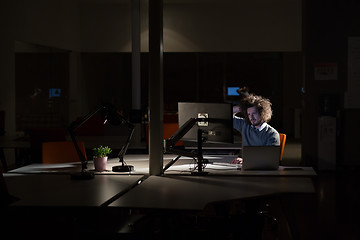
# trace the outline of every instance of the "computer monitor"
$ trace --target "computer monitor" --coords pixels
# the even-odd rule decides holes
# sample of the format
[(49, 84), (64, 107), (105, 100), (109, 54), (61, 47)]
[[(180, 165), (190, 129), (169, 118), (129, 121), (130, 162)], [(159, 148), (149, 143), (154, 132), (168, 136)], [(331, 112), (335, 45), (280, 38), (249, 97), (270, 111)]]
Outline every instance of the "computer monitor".
[[(183, 141), (198, 141), (198, 131), (199, 127), (203, 132), (203, 136), (206, 142), (211, 143), (233, 143), (233, 120), (232, 105), (229, 103), (211, 103), (189, 102), (178, 102), (178, 111), (179, 127), (183, 126), (189, 119), (194, 118), (199, 120), (194, 125), (182, 138)], [(204, 118), (204, 122), (200, 120)]]
[(239, 90), (239, 87), (227, 87), (227, 96), (229, 97), (238, 96), (240, 95), (238, 91), (236, 90)]

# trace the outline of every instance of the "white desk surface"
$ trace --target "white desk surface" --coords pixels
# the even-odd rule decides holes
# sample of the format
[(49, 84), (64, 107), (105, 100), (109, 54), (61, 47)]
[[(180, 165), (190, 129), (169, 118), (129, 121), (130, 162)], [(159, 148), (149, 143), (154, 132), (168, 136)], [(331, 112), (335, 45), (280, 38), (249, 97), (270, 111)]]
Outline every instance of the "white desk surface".
[[(226, 155), (214, 155), (204, 157), (210, 162), (204, 167), (204, 172), (206, 172), (210, 175), (230, 175), (253, 176), (316, 176), (316, 173), (312, 167), (298, 166), (279, 166), (279, 170), (242, 170), (235, 164), (231, 164), (231, 162), (234, 158), (234, 156)], [(177, 162), (168, 168), (165, 172), (166, 175), (173, 174), (191, 174), (191, 172), (197, 172), (197, 169), (193, 170), (198, 165), (189, 158), (183, 158), (182, 160)]]
[[(64, 163), (48, 164), (36, 163), (28, 165), (15, 169), (9, 171), (9, 173), (20, 173), (24, 174), (29, 173), (44, 173), (63, 174), (67, 174), (81, 171), (81, 162), (71, 162), (69, 163)], [(149, 156), (145, 154), (130, 154), (125, 156), (125, 162), (129, 165), (133, 165), (135, 170), (136, 171), (131, 172), (130, 174), (139, 174), (143, 175), (149, 173)], [(107, 167), (106, 171), (102, 172), (95, 172), (93, 161), (89, 159), (87, 166), (87, 170), (93, 172), (98, 175), (108, 174), (125, 175), (130, 175), (129, 172), (121, 173), (123, 172), (112, 172), (112, 167), (115, 166), (121, 165), (118, 158), (112, 158), (107, 160)], [(176, 156), (172, 155), (168, 156), (164, 155), (164, 163), (171, 160), (171, 159)], [(189, 159), (186, 159), (185, 162), (189, 162)], [(178, 162), (180, 163), (184, 161), (183, 160)]]
[(36, 174), (19, 174), (5, 173), (4, 175), (9, 193), (13, 196), (19, 198), (19, 200), (13, 203), (12, 206), (100, 206), (113, 197), (135, 185), (143, 176), (139, 175), (133, 176), (105, 175), (97, 175), (94, 179), (86, 180), (72, 180), (70, 175)]
[(313, 184), (310, 178), (306, 177), (250, 177), (228, 176), (151, 176), (141, 184), (109, 205), (111, 207), (144, 208), (173, 209), (202, 210), (207, 204), (212, 202), (261, 197), (274, 194), (289, 193), (314, 193), (315, 191)]
[[(249, 171), (244, 171), (237, 169), (236, 165), (230, 163), (235, 157), (231, 155), (214, 155), (210, 156), (204, 156), (210, 163), (206, 165), (204, 171), (209, 173), (209, 175), (231, 175), (254, 176), (316, 176), (316, 173), (312, 167), (294, 167), (280, 166), (278, 170), (257, 171), (253, 170)], [(81, 164), (78, 161), (73, 163), (51, 164), (33, 164), (25, 166), (9, 171), (9, 173), (47, 173), (66, 174), (74, 172), (80, 172), (81, 168)], [(133, 175), (145, 175), (149, 174), (149, 156), (145, 154), (130, 154), (125, 156), (125, 162), (129, 165), (133, 165), (135, 170), (129, 174)], [(190, 175), (192, 171), (197, 171), (193, 169), (197, 165), (194, 160), (188, 157), (182, 157), (165, 171), (165, 175)], [(117, 158), (108, 159), (107, 166), (107, 171), (101, 172), (93, 172), (98, 175), (106, 174), (129, 175), (128, 171), (124, 173), (118, 172), (112, 172), (112, 166), (122, 165)], [(164, 166), (177, 155), (164, 154)], [(94, 171), (94, 166), (92, 161), (88, 161), (88, 171)]]

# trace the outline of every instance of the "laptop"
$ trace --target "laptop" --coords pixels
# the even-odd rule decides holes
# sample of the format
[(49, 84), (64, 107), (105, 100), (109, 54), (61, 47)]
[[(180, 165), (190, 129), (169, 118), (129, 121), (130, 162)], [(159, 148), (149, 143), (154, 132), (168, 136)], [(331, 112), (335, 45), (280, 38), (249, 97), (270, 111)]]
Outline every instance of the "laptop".
[(242, 166), (242, 170), (277, 170), (279, 166), (280, 156), (280, 146), (244, 146), (242, 152), (243, 159)]

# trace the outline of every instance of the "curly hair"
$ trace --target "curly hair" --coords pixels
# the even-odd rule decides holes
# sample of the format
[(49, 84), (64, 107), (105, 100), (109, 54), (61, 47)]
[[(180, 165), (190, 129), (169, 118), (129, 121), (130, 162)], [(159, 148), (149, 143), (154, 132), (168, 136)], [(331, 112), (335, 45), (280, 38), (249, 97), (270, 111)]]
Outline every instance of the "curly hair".
[[(268, 122), (271, 120), (272, 114), (272, 109), (271, 107), (272, 105), (269, 99), (265, 98), (264, 97), (252, 94), (248, 94), (250, 95), (245, 98), (246, 105), (245, 109), (255, 106), (258, 110), (261, 117), (261, 120), (264, 122)], [(248, 118), (246, 113), (246, 118), (250, 123), (250, 121)]]

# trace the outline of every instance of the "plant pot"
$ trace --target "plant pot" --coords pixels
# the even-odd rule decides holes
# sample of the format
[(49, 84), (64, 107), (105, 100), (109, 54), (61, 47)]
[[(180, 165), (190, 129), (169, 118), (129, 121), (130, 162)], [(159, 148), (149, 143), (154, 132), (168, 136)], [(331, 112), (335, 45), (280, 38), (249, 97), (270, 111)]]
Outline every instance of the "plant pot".
[(107, 156), (105, 157), (93, 157), (94, 167), (95, 167), (95, 171), (102, 172), (102, 171), (106, 171), (107, 160), (108, 158)]

